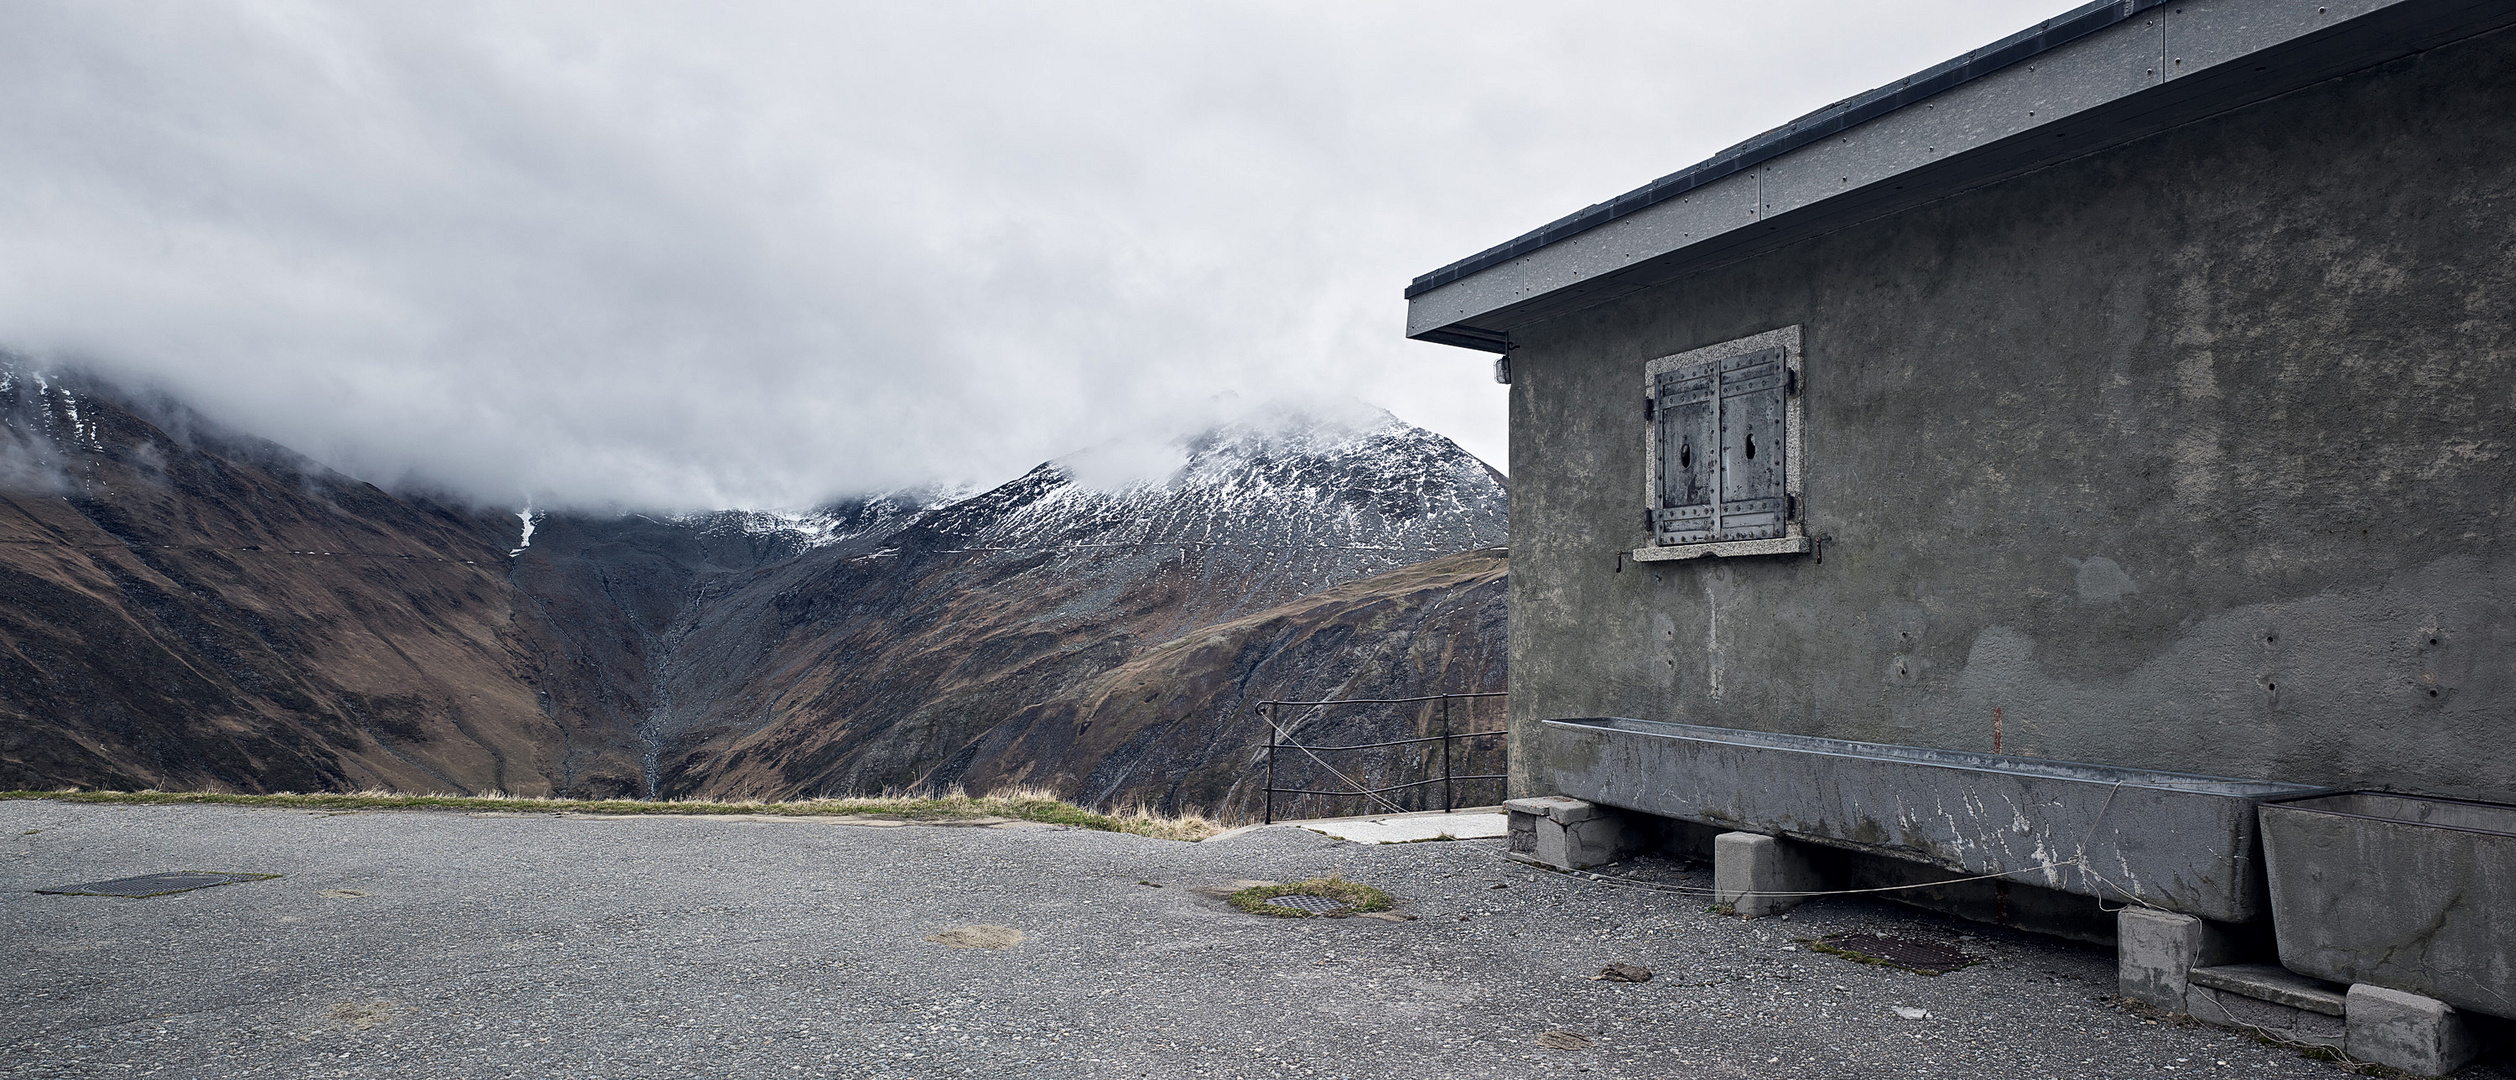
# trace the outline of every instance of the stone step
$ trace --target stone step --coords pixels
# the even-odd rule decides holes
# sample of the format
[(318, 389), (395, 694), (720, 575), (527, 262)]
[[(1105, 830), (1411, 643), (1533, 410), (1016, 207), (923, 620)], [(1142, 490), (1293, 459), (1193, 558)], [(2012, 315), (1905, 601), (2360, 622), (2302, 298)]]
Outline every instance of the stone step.
[(2297, 974), (2273, 964), (2242, 964), (2193, 968), (2190, 973), (2190, 983), (2263, 1001), (2335, 1017), (2345, 1016), (2346, 987)]

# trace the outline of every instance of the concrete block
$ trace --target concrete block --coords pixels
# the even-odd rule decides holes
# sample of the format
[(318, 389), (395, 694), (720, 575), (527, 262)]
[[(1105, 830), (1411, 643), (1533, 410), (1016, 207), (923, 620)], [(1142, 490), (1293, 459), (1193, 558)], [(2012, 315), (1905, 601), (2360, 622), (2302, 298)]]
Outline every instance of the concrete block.
[(2118, 992), (2124, 997), (2177, 1013), (2189, 1012), (2185, 998), (2193, 968), (2222, 965), (2235, 958), (2239, 946), (2236, 936), (2223, 926), (2198, 917), (2140, 907), (2127, 907), (2117, 914)]
[(2363, 983), (2351, 985), (2347, 993), (2346, 1055), (2423, 1076), (2444, 1076), (2472, 1060), (2481, 1049), (2477, 1038), (2463, 1015), (2451, 1005), (2433, 998)]
[(1538, 859), (1551, 865), (1567, 869), (1584, 869), (1617, 861), (1625, 852), (1625, 832), (1621, 822), (1613, 818), (1598, 818), (1567, 824), (1558, 824), (1552, 821), (1542, 822), (1537, 827)]
[(1741, 915), (1752, 918), (1781, 913), (1801, 904), (1805, 896), (1791, 895), (1823, 889), (1822, 877), (1798, 845), (1780, 838), (1753, 833), (1729, 832), (1714, 838), (1714, 870), (1716, 901), (1730, 905)]
[(1505, 803), (1513, 851), (1534, 856), (1539, 861), (1561, 869), (1584, 869), (1613, 862), (1623, 857), (1636, 838), (1627, 831), (1623, 818), (1611, 809), (1580, 800), (1557, 796), (1512, 799)]
[(1534, 856), (1537, 850), (1537, 824), (1545, 819), (1542, 814), (1534, 814), (1521, 810), (1511, 809), (1506, 806), (1508, 850), (1515, 854)]

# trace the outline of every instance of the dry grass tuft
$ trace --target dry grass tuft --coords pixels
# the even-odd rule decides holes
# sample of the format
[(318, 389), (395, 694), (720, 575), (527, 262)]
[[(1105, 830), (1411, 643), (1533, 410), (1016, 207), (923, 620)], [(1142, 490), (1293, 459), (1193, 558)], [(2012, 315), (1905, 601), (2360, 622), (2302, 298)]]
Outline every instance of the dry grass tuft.
[(1137, 807), (1108, 815), (1084, 809), (1037, 788), (1011, 788), (976, 797), (955, 789), (933, 797), (904, 795), (788, 800), (674, 800), (573, 799), (488, 792), (474, 795), (414, 794), (371, 789), (344, 793), (278, 793), (251, 795), (216, 792), (19, 791), (0, 792), (0, 799), (46, 799), (84, 803), (156, 805), (185, 804), (253, 806), (349, 811), (379, 809), (612, 814), (842, 816), (872, 817), (931, 822), (969, 821), (996, 818), (1125, 833), (1167, 840), (1196, 841), (1223, 830), (1201, 814), (1159, 815)]

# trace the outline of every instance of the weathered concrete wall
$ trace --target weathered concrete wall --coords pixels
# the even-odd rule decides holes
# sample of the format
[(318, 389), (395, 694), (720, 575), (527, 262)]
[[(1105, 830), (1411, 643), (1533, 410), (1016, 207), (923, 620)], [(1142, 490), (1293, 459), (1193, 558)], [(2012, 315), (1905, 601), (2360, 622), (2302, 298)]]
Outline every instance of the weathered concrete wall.
[[(2010, 753), (2211, 774), (2516, 800), (2516, 546), (2506, 535), (2516, 490), (2516, 70), (2516, 35), (2501, 31), (1519, 331), (1512, 393), (1513, 712), (1517, 793), (1552, 791), (1550, 771), (1582, 765), (1536, 725), (1544, 717), (1618, 716), (1989, 751), (1998, 709)], [(1791, 324), (1805, 326), (1807, 518), (1823, 560), (1797, 557), (1621, 565), (1617, 552), (1644, 545), (1638, 381), (1647, 359)]]

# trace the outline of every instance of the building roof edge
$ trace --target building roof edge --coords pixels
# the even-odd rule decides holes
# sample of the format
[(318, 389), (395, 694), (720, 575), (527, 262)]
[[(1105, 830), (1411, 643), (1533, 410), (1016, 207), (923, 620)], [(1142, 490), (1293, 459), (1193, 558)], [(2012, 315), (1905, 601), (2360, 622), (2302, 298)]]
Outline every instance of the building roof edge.
[(1828, 105), (1727, 148), (1705, 160), (1414, 279), (1405, 291), (1408, 299), (1657, 204), (1804, 146), (1905, 108), (2124, 21), (2172, 0), (2097, 0), (1892, 83)]

